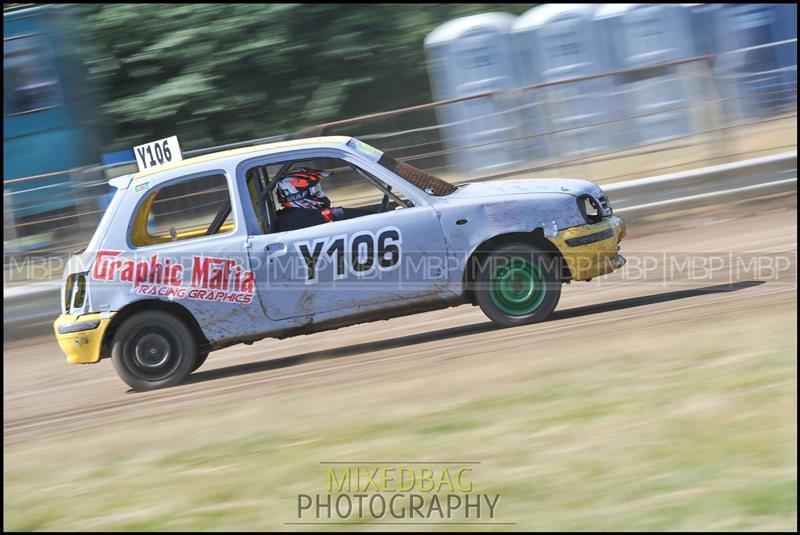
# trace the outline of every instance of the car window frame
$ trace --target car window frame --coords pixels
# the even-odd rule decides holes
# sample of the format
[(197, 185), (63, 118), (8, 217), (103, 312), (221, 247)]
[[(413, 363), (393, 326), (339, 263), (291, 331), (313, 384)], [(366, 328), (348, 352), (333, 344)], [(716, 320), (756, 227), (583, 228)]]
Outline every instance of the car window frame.
[[(236, 167), (236, 189), (241, 198), (249, 198), (246, 182), (246, 174), (251, 168), (263, 165), (276, 165), (282, 162), (310, 160), (316, 158), (332, 158), (341, 160), (350, 165), (355, 165), (380, 180), (391, 186), (399, 192), (407, 199), (413, 203), (413, 207), (403, 209), (412, 209), (418, 207), (430, 206), (430, 200), (425, 192), (417, 188), (383, 166), (347, 149), (343, 148), (326, 146), (317, 148), (310, 147), (282, 152), (259, 155), (245, 159), (238, 163)], [(242, 203), (248, 236), (263, 236), (283, 233), (275, 230), (271, 220), (269, 229), (266, 234), (258, 232), (257, 216), (253, 210), (251, 203)], [(376, 213), (361, 217), (369, 217), (380, 214)], [(380, 190), (374, 184), (369, 184)], [(295, 230), (282, 232), (297, 232)]]
[[(201, 170), (161, 181), (154, 186), (143, 191), (141, 197), (136, 200), (133, 209), (129, 212), (125, 237), (126, 245), (130, 251), (150, 250), (151, 248), (178, 247), (185, 244), (229, 238), (236, 234), (240, 227), (240, 216), (235, 204), (234, 191), (232, 187), (230, 173), (222, 167)], [(159, 190), (180, 183), (216, 175), (224, 177), (231, 207), (231, 214), (233, 218), (233, 228), (227, 232), (210, 235), (203, 234), (196, 237), (144, 245), (136, 245), (133, 241), (133, 233), (140, 210), (149, 197)], [(135, 192), (135, 184), (131, 184)]]

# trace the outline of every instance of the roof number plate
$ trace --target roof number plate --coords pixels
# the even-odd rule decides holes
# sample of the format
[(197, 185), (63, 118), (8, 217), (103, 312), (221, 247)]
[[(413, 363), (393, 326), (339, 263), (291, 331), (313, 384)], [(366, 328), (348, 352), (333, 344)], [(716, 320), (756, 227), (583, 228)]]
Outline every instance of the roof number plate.
[(148, 143), (134, 147), (134, 151), (139, 171), (149, 170), (155, 168), (171, 163), (182, 161), (182, 156), (177, 136), (171, 136), (171, 137)]

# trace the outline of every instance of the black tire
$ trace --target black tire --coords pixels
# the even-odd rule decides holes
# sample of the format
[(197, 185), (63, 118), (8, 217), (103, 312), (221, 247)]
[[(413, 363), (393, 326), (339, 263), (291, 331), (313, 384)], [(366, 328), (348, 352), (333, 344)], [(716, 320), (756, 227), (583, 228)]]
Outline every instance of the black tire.
[(193, 334), (183, 321), (171, 314), (161, 311), (144, 311), (135, 314), (124, 321), (115, 334), (112, 343), (111, 360), (120, 378), (134, 390), (143, 391), (172, 386), (181, 382), (194, 368), (197, 356), (197, 346)]
[(198, 353), (197, 356), (195, 363), (192, 369), (192, 373), (198, 369), (203, 365), (207, 358), (209, 354), (208, 350), (207, 352)]
[[(477, 267), (474, 290), (477, 303), (485, 314), (494, 322), (505, 327), (536, 323), (544, 320), (553, 312), (560, 298), (562, 282), (561, 275), (561, 262), (559, 258), (533, 245), (525, 243), (512, 243), (501, 246), (487, 254)], [(526, 282), (528, 272), (531, 278)], [(515, 278), (517, 272), (522, 274)]]

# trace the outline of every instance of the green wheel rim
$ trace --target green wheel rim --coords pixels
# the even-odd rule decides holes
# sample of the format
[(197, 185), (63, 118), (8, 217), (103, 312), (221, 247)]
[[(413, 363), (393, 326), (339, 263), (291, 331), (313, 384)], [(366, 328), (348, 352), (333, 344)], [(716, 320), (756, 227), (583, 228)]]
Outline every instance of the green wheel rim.
[(514, 258), (496, 270), (492, 282), (490, 295), (496, 306), (504, 313), (515, 316), (529, 314), (538, 308), (544, 299), (546, 291), (545, 281), (539, 269), (529, 261), (522, 259)]

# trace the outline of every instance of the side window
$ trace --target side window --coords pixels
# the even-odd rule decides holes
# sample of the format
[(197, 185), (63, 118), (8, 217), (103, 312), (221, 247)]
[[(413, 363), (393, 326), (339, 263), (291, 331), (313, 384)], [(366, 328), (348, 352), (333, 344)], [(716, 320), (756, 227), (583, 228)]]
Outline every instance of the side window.
[[(367, 216), (383, 212), (412, 207), (413, 203), (399, 191), (393, 190), (385, 182), (364, 170), (338, 158), (316, 158), (312, 159), (285, 161), (254, 168), (247, 171), (249, 193), (257, 219), (263, 220), (258, 211), (263, 208), (275, 225), (261, 224), (262, 233), (266, 227), (268, 232), (280, 232), (313, 226), (317, 224)], [(266, 194), (266, 206), (262, 207), (256, 199), (256, 190), (250, 177), (255, 169), (266, 185), (272, 185)], [(318, 180), (319, 174), (325, 177)]]
[(4, 76), (4, 94), (5, 114), (14, 115), (61, 105), (61, 98), (58, 80), (50, 60), (47, 56), (44, 42), (40, 36), (33, 35), (4, 40), (4, 60), (3, 64)]
[(142, 246), (190, 239), (210, 235), (223, 234), (233, 231), (234, 224), (227, 181), (224, 175), (216, 174), (186, 180), (170, 184), (154, 189), (139, 206), (133, 225), (131, 240), (134, 246)]
[[(380, 208), (384, 197), (387, 184), (373, 175), (340, 159), (334, 158), (320, 158), (320, 159), (297, 161), (291, 162), (290, 168), (286, 170), (286, 174), (292, 174), (292, 171), (307, 168), (322, 171), (328, 171), (332, 174), (321, 181), (318, 185), (333, 207), (360, 209), (376, 213)], [(386, 209), (391, 210), (408, 207), (413, 204), (399, 191), (391, 191), (391, 195), (388, 200)], [(275, 177), (287, 162), (275, 164), (268, 167), (270, 177)], [(276, 205), (280, 210), (281, 206), (277, 201)], [(277, 190), (272, 192), (277, 196)]]

